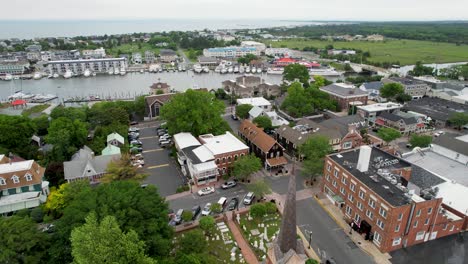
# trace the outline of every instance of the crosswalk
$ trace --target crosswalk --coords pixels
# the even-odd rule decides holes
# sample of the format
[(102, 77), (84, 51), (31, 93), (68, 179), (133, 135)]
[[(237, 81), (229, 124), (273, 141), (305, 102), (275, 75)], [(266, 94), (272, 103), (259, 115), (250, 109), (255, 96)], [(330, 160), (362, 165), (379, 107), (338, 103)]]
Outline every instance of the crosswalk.
[(150, 166), (145, 169), (154, 169), (158, 168), (167, 167), (170, 165), (168, 164), (162, 164), (160, 165)]

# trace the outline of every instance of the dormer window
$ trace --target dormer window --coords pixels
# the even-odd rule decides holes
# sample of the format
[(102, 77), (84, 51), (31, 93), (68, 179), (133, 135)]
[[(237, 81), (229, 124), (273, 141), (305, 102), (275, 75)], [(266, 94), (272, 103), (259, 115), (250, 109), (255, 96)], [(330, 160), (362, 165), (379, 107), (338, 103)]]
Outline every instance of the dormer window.
[(16, 184), (19, 183), (19, 181), (20, 181), (18, 176), (14, 175), (11, 179), (14, 181), (12, 182)]
[(0, 177), (0, 185), (6, 185), (6, 183), (5, 179)]
[(28, 181), (32, 181), (32, 175), (28, 173), (25, 175), (26, 180)]

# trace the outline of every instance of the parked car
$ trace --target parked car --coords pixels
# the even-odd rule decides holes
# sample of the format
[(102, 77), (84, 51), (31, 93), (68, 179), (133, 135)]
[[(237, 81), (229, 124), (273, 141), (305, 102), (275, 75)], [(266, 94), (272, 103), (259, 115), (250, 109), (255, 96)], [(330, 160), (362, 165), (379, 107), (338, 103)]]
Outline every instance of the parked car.
[(160, 146), (163, 148), (164, 148), (171, 145), (172, 143), (172, 141), (168, 140), (166, 141), (164, 141), (160, 142)]
[(167, 133), (167, 130), (161, 130), (157, 132), (158, 136), (161, 136)]
[(216, 192), (214, 191), (216, 190), (212, 187), (206, 187), (204, 188), (199, 190), (198, 193), (199, 196), (202, 196)]
[(199, 213), (200, 215), (201, 209), (202, 208), (198, 205), (197, 205), (193, 207), (192, 210), (192, 220), (195, 220), (197, 217)]
[(220, 200), (219, 198), (218, 203), (221, 207), (222, 208), (224, 208), (225, 204), (226, 204), (227, 198), (225, 197), (220, 197)]
[(138, 125), (138, 122), (137, 121), (134, 121), (130, 122), (130, 125)]
[(239, 201), (238, 198), (235, 197), (231, 199), (228, 205), (227, 209), (230, 211), (237, 209)]
[(182, 215), (184, 211), (183, 209), (179, 209), (176, 214), (174, 218), (174, 221), (176, 225), (179, 225), (182, 221)]
[(130, 142), (131, 145), (135, 145), (140, 146), (144, 144), (139, 140), (133, 140), (131, 141)]
[(128, 132), (139, 132), (139, 128), (135, 127), (130, 127), (128, 130)]
[(255, 196), (253, 192), (249, 192), (245, 197), (243, 201), (243, 202), (245, 205), (249, 205), (252, 204), (253, 200), (254, 200)]
[(206, 216), (210, 214), (211, 212), (211, 205), (212, 205), (211, 203), (207, 203), (203, 209), (201, 213), (202, 216)]
[(172, 137), (168, 135), (166, 136), (162, 136), (159, 138), (159, 142), (172, 140), (169, 138)]
[(128, 135), (129, 138), (138, 139), (139, 137), (139, 133), (135, 132), (130, 132)]
[(232, 114), (231, 117), (233, 120), (238, 120), (238, 117), (234, 114)]
[(144, 150), (140, 147), (133, 147), (130, 149), (130, 153), (140, 153)]
[(223, 183), (221, 187), (223, 188), (221, 189), (227, 189), (235, 187), (238, 184), (234, 181), (229, 181), (225, 182), (224, 185)]
[(443, 131), (439, 131), (433, 134), (435, 135), (433, 136), (438, 137), (442, 135), (446, 133)]

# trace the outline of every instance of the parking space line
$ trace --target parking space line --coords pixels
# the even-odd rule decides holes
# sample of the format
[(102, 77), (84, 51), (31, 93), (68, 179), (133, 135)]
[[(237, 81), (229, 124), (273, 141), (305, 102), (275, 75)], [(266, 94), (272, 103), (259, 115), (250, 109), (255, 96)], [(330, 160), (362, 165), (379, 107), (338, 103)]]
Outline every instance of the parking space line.
[(157, 148), (159, 149), (154, 149), (142, 151), (142, 153), (154, 152), (158, 151), (162, 151), (164, 149), (162, 148)]
[(146, 139), (157, 138), (157, 136), (148, 136), (146, 137), (142, 137), (138, 139)]
[(165, 167), (169, 166), (169, 164), (160, 164), (162, 165), (158, 165), (147, 167), (147, 169), (154, 169), (158, 168)]

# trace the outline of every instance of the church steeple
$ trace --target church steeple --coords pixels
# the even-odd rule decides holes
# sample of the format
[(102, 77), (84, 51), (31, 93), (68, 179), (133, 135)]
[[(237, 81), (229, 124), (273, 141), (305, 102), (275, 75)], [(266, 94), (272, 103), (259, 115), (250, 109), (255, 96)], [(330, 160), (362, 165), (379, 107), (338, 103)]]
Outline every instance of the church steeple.
[(291, 249), (297, 252), (297, 242), (296, 219), (296, 178), (293, 172), (290, 176), (287, 195), (285, 201), (280, 231), (278, 238), (277, 243), (280, 249), (283, 254), (287, 253)]

